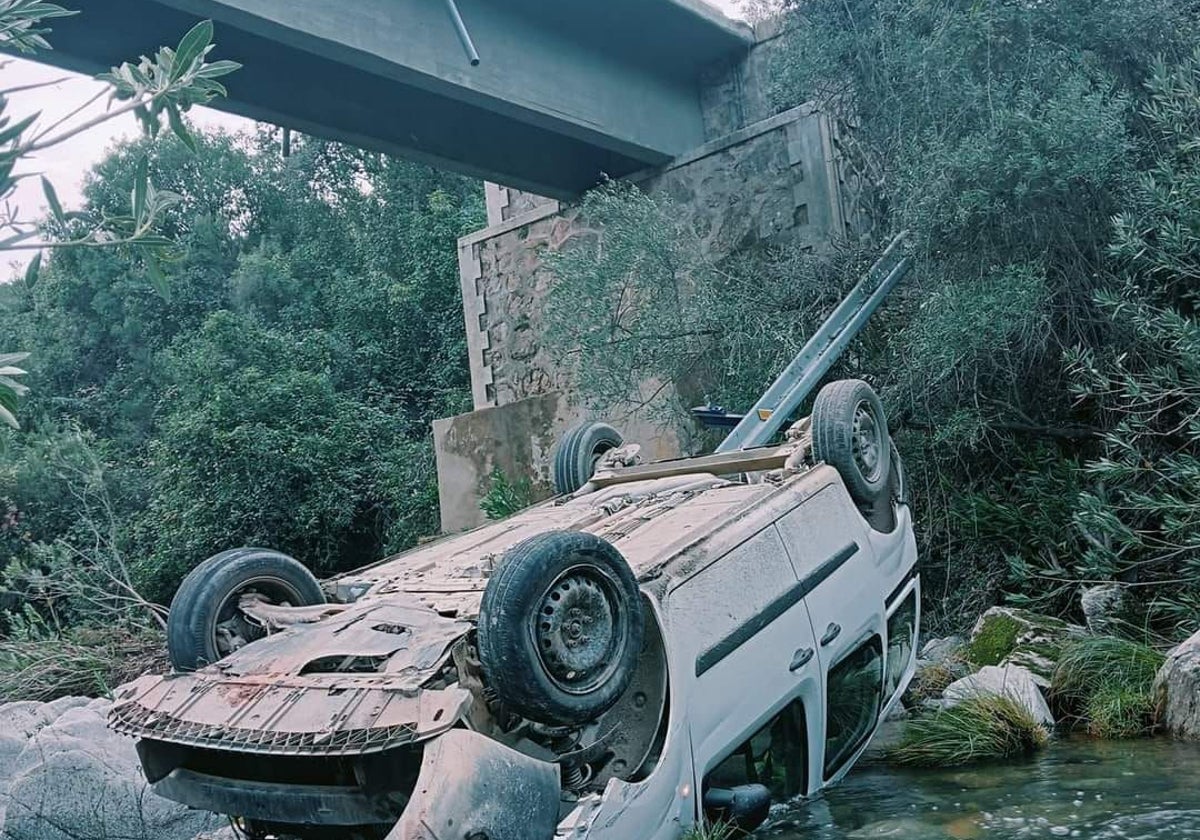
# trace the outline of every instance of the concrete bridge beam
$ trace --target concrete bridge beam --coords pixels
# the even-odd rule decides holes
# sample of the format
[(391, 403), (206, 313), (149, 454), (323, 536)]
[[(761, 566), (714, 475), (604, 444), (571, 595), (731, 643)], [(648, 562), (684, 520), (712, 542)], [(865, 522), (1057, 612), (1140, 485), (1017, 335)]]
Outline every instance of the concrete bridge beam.
[(456, 0), (481, 59), (475, 67), (468, 60), (444, 0), (357, 0), (353, 4), (322, 0), (76, 0), (82, 15), (56, 22), (51, 62), (92, 73), (178, 38), (195, 20), (214, 19), (220, 57), (242, 61), (244, 69), (229, 79), (230, 98), (218, 106), (317, 135), (412, 158), (553, 197), (571, 198), (606, 176), (618, 177), (669, 161), (706, 141), (701, 90), (705, 70), (742, 57), (752, 47), (753, 33), (695, 0), (557, 0)]

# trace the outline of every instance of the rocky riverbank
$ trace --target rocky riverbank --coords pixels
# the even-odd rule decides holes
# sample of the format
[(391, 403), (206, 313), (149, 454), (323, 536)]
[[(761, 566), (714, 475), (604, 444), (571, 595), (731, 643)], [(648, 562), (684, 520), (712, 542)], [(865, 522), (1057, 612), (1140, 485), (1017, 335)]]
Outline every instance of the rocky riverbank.
[(17, 702), (0, 706), (0, 838), (7, 840), (99, 840), (106, 838), (136, 840), (203, 840), (202, 834), (219, 829), (227, 823), (216, 816), (187, 809), (152, 794), (143, 777), (132, 740), (112, 733), (105, 727), (105, 716), (111, 704), (109, 700), (71, 697), (47, 703)]
[(1112, 610), (1121, 608), (1119, 595), (1105, 591), (1084, 597), (1088, 626), (1070, 624), (1059, 619), (1009, 607), (993, 607), (981, 616), (968, 636), (929, 639), (921, 648), (917, 672), (906, 694), (871, 744), (871, 759), (931, 766), (1009, 757), (1040, 748), (1053, 735), (1079, 729), (1099, 738), (1126, 738), (1161, 733), (1180, 739), (1200, 740), (1200, 632), (1166, 655), (1112, 634)]

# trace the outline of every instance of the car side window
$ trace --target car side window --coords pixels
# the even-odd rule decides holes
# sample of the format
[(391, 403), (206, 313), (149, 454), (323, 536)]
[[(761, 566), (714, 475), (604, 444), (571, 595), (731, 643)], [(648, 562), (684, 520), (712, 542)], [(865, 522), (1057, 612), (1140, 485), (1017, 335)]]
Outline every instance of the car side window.
[(824, 774), (828, 779), (847, 761), (869, 736), (875, 724), (882, 704), (883, 672), (883, 652), (882, 641), (878, 635), (874, 635), (846, 656), (831, 669), (828, 676)]
[(916, 637), (917, 609), (917, 592), (914, 588), (892, 614), (887, 623), (888, 646), (887, 650), (885, 696), (890, 699), (897, 689), (911, 658)]
[(796, 698), (708, 773), (705, 780), (706, 786), (729, 787), (751, 783), (759, 783), (767, 786), (779, 801), (807, 792), (808, 745), (806, 716), (802, 699)]

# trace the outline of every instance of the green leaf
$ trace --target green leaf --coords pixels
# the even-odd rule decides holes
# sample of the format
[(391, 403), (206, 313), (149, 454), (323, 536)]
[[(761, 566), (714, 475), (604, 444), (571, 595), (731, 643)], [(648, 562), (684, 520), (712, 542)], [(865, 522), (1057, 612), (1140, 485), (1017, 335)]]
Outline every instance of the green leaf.
[(42, 112), (37, 112), (0, 131), (0, 145), (5, 144), (15, 139), (39, 117)]
[[(24, 274), (24, 281), (27, 287), (32, 286), (37, 282), (40, 272), (42, 260), (43, 252), (39, 251), (34, 256), (29, 263)], [(0, 357), (1, 364), (4, 357)]]
[(141, 224), (145, 215), (148, 178), (148, 157), (143, 155), (137, 163), (131, 199), (133, 217), (136, 224)]
[(52, 183), (43, 175), (41, 179), (44, 194), (51, 212), (54, 217), (60, 224), (65, 222), (65, 214)]
[(170, 301), (171, 297), (171, 290), (169, 282), (163, 272), (158, 258), (152, 254), (148, 254), (145, 260), (146, 271), (152, 286), (159, 295), (166, 301)]
[(14, 392), (17, 395), (21, 396), (29, 392), (28, 387), (4, 375), (0, 375), (0, 387), (7, 388)]
[(8, 250), (13, 245), (30, 238), (34, 235), (35, 231), (27, 231), (19, 232), (10, 236), (0, 240), (0, 251)]
[(18, 430), (21, 428), (15, 416), (6, 406), (0, 404), (0, 421), (12, 428)]
[(0, 354), (0, 365), (12, 365), (20, 363), (29, 358), (31, 354), (28, 352), (16, 352), (14, 353)]
[(196, 74), (197, 78), (214, 79), (228, 74), (240, 69), (243, 65), (236, 61), (224, 60), (220, 60), (204, 65)]
[(211, 43), (213, 35), (213, 25), (211, 20), (205, 20), (195, 25), (181, 40), (175, 54), (173, 67), (169, 75), (172, 81), (178, 80), (185, 73), (189, 71), (196, 59), (202, 56), (206, 48)]
[(174, 241), (167, 237), (157, 234), (147, 234), (138, 238), (131, 244), (142, 247), (150, 247), (165, 248), (174, 245)]
[(195, 139), (191, 134), (183, 121), (177, 108), (173, 104), (167, 106), (168, 121), (173, 131), (180, 140), (194, 153), (197, 151), (197, 144)]

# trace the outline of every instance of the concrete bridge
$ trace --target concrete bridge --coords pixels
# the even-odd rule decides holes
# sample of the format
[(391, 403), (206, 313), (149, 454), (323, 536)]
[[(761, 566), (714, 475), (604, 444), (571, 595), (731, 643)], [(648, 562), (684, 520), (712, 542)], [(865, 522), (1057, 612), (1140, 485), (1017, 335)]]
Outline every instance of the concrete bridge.
[[(230, 98), (215, 105), (239, 114), (367, 148), (406, 157), (555, 198), (574, 197), (606, 175), (618, 177), (663, 164), (701, 145), (713, 135), (712, 119), (705, 117), (706, 89), (743, 61), (755, 41), (752, 31), (697, 0), (261, 0), (75, 0), (81, 15), (54, 22), (54, 50), (43, 58), (67, 68), (94, 74), (164, 43), (173, 43), (197, 20), (214, 20), (219, 57), (241, 61), (245, 68), (229, 80)], [(456, 11), (467, 38), (456, 26)]]
[[(699, 0), (276, 0), (74, 0), (85, 14), (55, 22), (51, 62), (91, 73), (175, 39), (199, 18), (214, 19), (219, 57), (236, 59), (246, 66), (229, 80), (230, 98), (217, 104), (235, 113), (483, 178), (486, 184), (488, 226), (457, 243), (474, 412), (434, 422), (443, 531), (457, 531), (480, 523), (480, 501), (497, 469), (511, 479), (525, 474), (539, 494), (549, 494), (550, 458), (562, 430), (592, 413), (573, 382), (572, 368), (543, 339), (542, 311), (552, 280), (542, 264), (543, 253), (595, 234), (570, 201), (606, 176), (634, 181), (650, 194), (666, 194), (697, 238), (695, 247), (712, 261), (767, 243), (821, 252), (835, 239), (868, 236), (870, 223), (857, 212), (861, 186), (847, 127), (811, 105), (770, 102), (766, 94), (772, 61), (785, 40), (728, 20)], [(665, 427), (648, 412), (637, 411), (611, 419), (651, 457), (673, 457), (690, 448), (694, 432), (685, 421)]]

